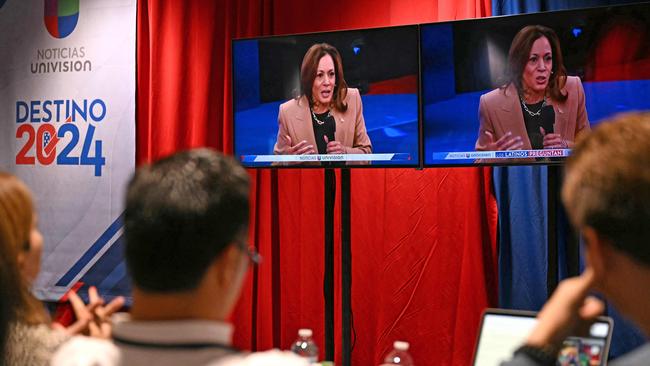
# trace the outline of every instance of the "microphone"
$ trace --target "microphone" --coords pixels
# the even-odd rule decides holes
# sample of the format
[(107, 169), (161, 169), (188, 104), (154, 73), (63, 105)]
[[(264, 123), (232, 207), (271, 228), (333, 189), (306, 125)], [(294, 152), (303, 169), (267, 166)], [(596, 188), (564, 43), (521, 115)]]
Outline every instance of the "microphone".
[(543, 149), (543, 137), (539, 127), (543, 128), (546, 134), (555, 132), (554, 131), (555, 113), (553, 107), (549, 105), (542, 107), (538, 124), (528, 125), (526, 127), (529, 137), (531, 144), (532, 149)]
[(335, 139), (336, 123), (334, 120), (334, 123), (329, 123), (325, 125), (325, 136), (327, 136), (328, 141), (334, 141)]
[(553, 106), (547, 105), (542, 108), (541, 113), (541, 125), (547, 134), (554, 132), (555, 114)]

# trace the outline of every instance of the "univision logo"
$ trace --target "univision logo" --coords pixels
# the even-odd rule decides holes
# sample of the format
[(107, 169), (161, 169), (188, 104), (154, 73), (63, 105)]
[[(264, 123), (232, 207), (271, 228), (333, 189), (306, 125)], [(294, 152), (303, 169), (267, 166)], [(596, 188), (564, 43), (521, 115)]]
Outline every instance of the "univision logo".
[(79, 16), (79, 0), (44, 0), (44, 22), (49, 33), (56, 38), (64, 38), (71, 34), (76, 27)]

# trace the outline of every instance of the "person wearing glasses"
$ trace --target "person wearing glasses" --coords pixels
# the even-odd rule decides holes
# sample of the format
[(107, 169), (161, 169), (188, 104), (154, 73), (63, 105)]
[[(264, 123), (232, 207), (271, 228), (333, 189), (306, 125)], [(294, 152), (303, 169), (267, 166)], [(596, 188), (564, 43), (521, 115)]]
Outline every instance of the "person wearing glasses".
[(480, 128), (474, 149), (482, 151), (547, 149), (568, 149), (572, 148), (577, 135), (590, 129), (585, 103), (585, 96), (582, 84), (578, 77), (567, 76), (557, 35), (552, 29), (538, 25), (531, 25), (523, 28), (517, 33), (511, 44), (508, 56), (508, 68), (504, 85), (481, 96), (479, 106)]
[(53, 365), (239, 365), (259, 364), (307, 365), (306, 361), (293, 354), (276, 350), (246, 355), (231, 346), (233, 327), (227, 320), (238, 298), (250, 262), (259, 262), (260, 258), (247, 244), (249, 209), (249, 175), (234, 159), (208, 149), (198, 149), (178, 153), (138, 170), (128, 185), (124, 218), (124, 232), (126, 240), (125, 257), (128, 271), (131, 275), (133, 303), (130, 314), (117, 314), (113, 318), (112, 342), (75, 338), (58, 351), (52, 361)]
[(358, 89), (348, 87), (344, 77), (342, 59), (337, 49), (325, 42), (310, 46), (303, 59), (300, 72), (300, 94), (297, 98), (287, 101), (280, 106), (278, 118), (279, 127), (273, 154), (295, 155), (310, 154), (367, 154), (372, 152), (372, 145), (366, 130), (361, 99)]

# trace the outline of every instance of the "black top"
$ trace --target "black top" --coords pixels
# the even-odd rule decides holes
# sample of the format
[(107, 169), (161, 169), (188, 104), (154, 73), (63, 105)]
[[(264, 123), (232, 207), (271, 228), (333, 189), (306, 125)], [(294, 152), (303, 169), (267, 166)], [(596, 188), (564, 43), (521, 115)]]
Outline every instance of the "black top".
[[(312, 113), (312, 123), (317, 146), (319, 154), (327, 154), (327, 144), (325, 141), (324, 136), (327, 136), (329, 141), (334, 141), (335, 137), (335, 122), (334, 118), (329, 111), (320, 114)], [(315, 116), (319, 121), (324, 123), (320, 124), (314, 117)]]
[[(541, 111), (543, 107), (544, 101), (539, 102), (534, 104), (526, 104), (528, 110), (537, 115), (533, 116), (526, 111), (523, 107), (521, 107), (527, 132), (531, 145), (532, 149), (543, 149), (543, 137), (540, 131), (540, 127), (544, 126)], [(541, 113), (535, 113), (539, 111)]]

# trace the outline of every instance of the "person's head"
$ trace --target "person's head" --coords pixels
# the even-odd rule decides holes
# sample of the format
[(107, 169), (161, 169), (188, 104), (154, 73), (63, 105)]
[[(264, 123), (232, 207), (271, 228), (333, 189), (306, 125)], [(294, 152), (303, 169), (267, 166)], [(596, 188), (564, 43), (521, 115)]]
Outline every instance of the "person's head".
[(0, 172), (0, 240), (1, 252), (0, 265), (3, 269), (2, 273), (3, 281), (9, 281), (17, 291), (14, 295), (15, 319), (22, 322), (33, 324), (45, 322), (47, 318), (41, 305), (30, 293), (30, 287), (39, 272), (43, 240), (41, 235), (37, 228), (32, 196), (26, 185), (15, 176)]
[(347, 94), (347, 84), (344, 77), (343, 68), (341, 57), (337, 49), (326, 43), (319, 43), (310, 47), (303, 58), (300, 75), (301, 89), (301, 95), (306, 96), (311, 106), (316, 105), (331, 107), (335, 108), (341, 111), (346, 111), (347, 105), (344, 101)]
[(137, 170), (128, 187), (125, 212), (126, 262), (135, 288), (144, 293), (163, 294), (190, 293), (198, 288), (209, 271), (217, 262), (223, 267), (231, 267), (237, 275), (231, 279), (228, 296), (236, 300), (247, 262), (245, 243), (249, 216), (249, 177), (245, 170), (233, 159), (208, 149), (197, 149), (178, 153)]
[(507, 77), (508, 83), (512, 83), (517, 87), (519, 94), (541, 94), (548, 95), (552, 98), (559, 101), (565, 101), (568, 96), (561, 91), (566, 81), (566, 70), (564, 66), (559, 40), (556, 34), (552, 29), (539, 25), (531, 25), (523, 28), (516, 34), (511, 44), (508, 56), (508, 66)]
[(614, 262), (618, 257), (650, 272), (650, 113), (636, 113), (619, 115), (601, 124), (583, 139), (578, 141), (567, 163), (567, 172), (562, 192), (563, 202), (574, 225), (581, 230), (585, 237), (588, 263), (594, 270), (603, 292), (611, 297), (623, 283), (634, 283), (636, 278), (624, 278), (630, 266), (615, 265)]

